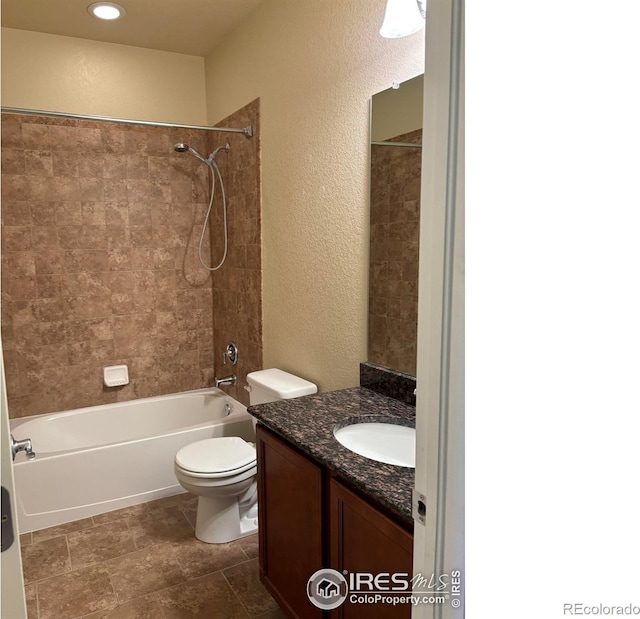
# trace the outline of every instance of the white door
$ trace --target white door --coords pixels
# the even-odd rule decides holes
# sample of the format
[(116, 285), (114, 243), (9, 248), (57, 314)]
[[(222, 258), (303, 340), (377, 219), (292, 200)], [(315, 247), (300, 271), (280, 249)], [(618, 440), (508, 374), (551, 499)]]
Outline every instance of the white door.
[[(15, 507), (15, 495), (10, 447), (10, 437), (3, 363), (2, 358), (2, 346), (0, 341), (0, 422), (2, 427), (0, 448), (1, 456), (1, 482), (2, 488), (8, 491), (11, 503), (11, 517), (13, 526), (14, 540), (10, 547), (1, 553), (1, 605), (0, 616), (4, 619), (26, 619), (26, 611), (20, 549), (17, 527), (17, 517)], [(6, 540), (4, 525), (2, 543), (4, 548)], [(10, 515), (5, 513), (3, 508), (2, 519)]]
[[(447, 591), (444, 602), (414, 606), (413, 619), (456, 619), (464, 616), (464, 91), (464, 0), (428, 0), (426, 31), (421, 215), (416, 427), (418, 439), (416, 459), (416, 490), (426, 497), (425, 525), (415, 522), (414, 553), (414, 573), (424, 577), (446, 575)], [(439, 594), (435, 586), (432, 594)]]

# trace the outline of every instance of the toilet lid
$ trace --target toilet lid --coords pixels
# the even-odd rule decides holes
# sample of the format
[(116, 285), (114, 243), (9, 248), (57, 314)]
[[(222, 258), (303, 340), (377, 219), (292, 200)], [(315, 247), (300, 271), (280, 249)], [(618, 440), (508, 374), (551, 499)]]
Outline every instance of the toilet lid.
[(184, 447), (177, 452), (175, 460), (177, 465), (186, 470), (198, 473), (212, 473), (234, 471), (241, 468), (246, 469), (256, 462), (256, 449), (239, 437), (221, 437), (198, 441)]

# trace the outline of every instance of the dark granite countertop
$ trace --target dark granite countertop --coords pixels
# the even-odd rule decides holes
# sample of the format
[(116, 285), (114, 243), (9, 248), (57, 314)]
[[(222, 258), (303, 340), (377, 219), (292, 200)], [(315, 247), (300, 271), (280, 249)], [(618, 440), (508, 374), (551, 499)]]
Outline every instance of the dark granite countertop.
[(356, 387), (315, 395), (250, 406), (247, 411), (265, 426), (329, 469), (338, 477), (346, 481), (365, 495), (387, 508), (407, 526), (412, 526), (411, 505), (411, 491), (414, 485), (415, 469), (377, 462), (356, 454), (340, 444), (333, 435), (334, 427), (338, 424), (354, 423), (356, 419), (373, 416), (383, 416), (389, 419), (397, 419), (400, 425), (409, 425), (415, 427), (415, 408), (397, 400), (384, 396), (362, 387)]

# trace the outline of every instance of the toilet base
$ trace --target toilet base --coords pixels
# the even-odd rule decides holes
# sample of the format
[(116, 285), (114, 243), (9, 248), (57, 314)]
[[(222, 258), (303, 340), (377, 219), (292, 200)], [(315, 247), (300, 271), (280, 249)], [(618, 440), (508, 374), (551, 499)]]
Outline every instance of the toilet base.
[(200, 496), (198, 502), (195, 534), (196, 538), (206, 543), (222, 544), (251, 535), (258, 531), (257, 505), (256, 485), (255, 481), (245, 494), (239, 498), (235, 496)]

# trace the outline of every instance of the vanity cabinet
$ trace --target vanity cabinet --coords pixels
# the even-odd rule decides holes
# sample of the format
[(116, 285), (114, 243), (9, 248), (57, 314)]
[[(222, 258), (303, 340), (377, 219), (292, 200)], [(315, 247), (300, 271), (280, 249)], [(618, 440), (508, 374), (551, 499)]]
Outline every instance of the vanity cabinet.
[(307, 581), (312, 574), (323, 567), (329, 567), (339, 571), (379, 573), (412, 573), (413, 536), (379, 509), (350, 489), (329, 471), (259, 424), (256, 433), (258, 462), (259, 538), (260, 577), (263, 583), (284, 611), (293, 619), (312, 619), (326, 617), (334, 619), (403, 619), (411, 617), (411, 605), (353, 604), (348, 600), (337, 609), (325, 614), (310, 603), (306, 593)]
[(323, 612), (310, 603), (306, 593), (307, 580), (315, 572), (323, 567), (323, 520), (322, 516), (323, 472), (319, 466), (290, 447), (258, 424), (256, 431), (258, 471), (259, 548), (260, 579), (283, 610), (292, 618), (307, 619), (322, 619)]
[[(329, 491), (330, 519), (330, 566), (340, 572), (395, 573), (412, 574), (413, 536), (345, 486), (335, 479), (331, 479)], [(331, 613), (331, 617), (337, 619), (409, 619), (411, 615), (411, 605), (374, 604), (351, 604), (348, 599), (345, 603)]]

